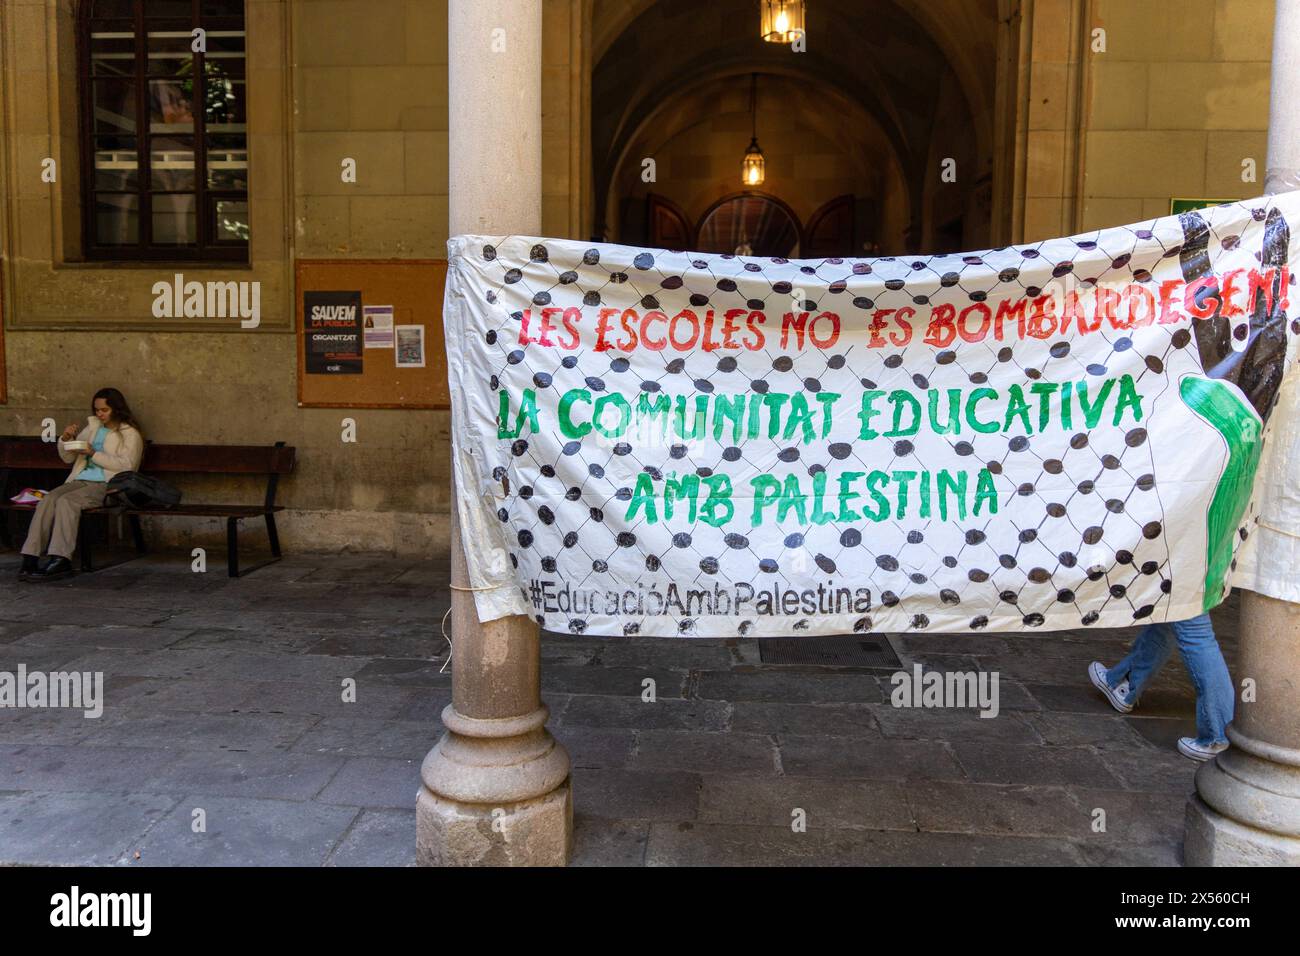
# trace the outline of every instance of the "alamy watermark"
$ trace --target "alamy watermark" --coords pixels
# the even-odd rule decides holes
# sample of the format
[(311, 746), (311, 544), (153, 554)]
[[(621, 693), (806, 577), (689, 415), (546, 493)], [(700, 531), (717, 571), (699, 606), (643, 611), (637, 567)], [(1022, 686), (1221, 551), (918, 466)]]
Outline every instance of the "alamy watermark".
[(0, 708), (65, 708), (82, 709), (84, 718), (99, 718), (103, 712), (103, 672), (28, 671), (25, 664), (19, 663), (16, 672), (0, 671)]
[(151, 893), (145, 892), (99, 893), (83, 892), (74, 884), (67, 893), (56, 893), (51, 898), (50, 925), (54, 927), (129, 927), (135, 937), (148, 936), (151, 931)]
[(163, 279), (153, 284), (151, 291), (155, 296), (151, 311), (155, 318), (240, 318), (241, 329), (257, 328), (260, 324), (260, 281), (185, 281), (182, 273), (176, 273), (170, 283)]
[(999, 671), (978, 671), (934, 671), (924, 672), (921, 663), (915, 663), (911, 672), (899, 671), (892, 675), (891, 705), (897, 708), (979, 708), (980, 718), (995, 718), (999, 712)]

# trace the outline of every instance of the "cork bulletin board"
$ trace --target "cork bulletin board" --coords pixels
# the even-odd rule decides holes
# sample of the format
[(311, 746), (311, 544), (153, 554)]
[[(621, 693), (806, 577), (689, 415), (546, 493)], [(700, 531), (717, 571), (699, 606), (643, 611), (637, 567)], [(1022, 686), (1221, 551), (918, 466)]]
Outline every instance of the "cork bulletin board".
[(0, 270), (0, 404), (7, 404), (6, 361), (4, 343), (5, 324), (4, 307), (4, 285), (3, 270)]
[[(342, 260), (298, 260), (295, 264), (295, 283), (298, 392), (298, 407), (444, 409), (450, 407), (442, 315), (447, 260)], [(358, 341), (354, 347), (360, 359), (320, 354), (316, 316), (341, 317), (332, 334), (352, 320), (354, 302), (363, 310), (357, 314)], [(313, 303), (312, 322), (308, 321), (307, 301)], [(346, 339), (346, 333), (325, 336), (334, 339)], [(418, 359), (424, 366), (411, 364)]]

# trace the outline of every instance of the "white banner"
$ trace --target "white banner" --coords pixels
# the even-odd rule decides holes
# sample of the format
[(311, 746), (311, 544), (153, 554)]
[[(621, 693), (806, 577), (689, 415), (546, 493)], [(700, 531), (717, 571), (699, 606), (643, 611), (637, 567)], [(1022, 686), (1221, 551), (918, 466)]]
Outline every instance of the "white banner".
[(1300, 324), (1292, 318), (1289, 221), (1300, 212), (1300, 194), (1286, 194), (1023, 246), (952, 255), (800, 260), (679, 252), (528, 237), (459, 236), (450, 240), (445, 320), (451, 386), (456, 489), (470, 574), (481, 619), (528, 613), (549, 629), (578, 633), (714, 636), (1077, 628), (1187, 619), (1222, 601), (1236, 550), (1255, 528), (1255, 474), (1284, 373), (1294, 362)]

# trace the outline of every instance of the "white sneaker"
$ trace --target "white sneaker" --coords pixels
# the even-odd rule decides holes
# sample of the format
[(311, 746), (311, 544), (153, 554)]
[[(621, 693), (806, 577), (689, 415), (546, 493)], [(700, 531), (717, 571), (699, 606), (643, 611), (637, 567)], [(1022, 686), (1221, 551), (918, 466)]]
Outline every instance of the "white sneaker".
[(1177, 746), (1180, 753), (1193, 760), (1200, 762), (1208, 761), (1218, 754), (1228, 749), (1229, 743), (1218, 743), (1207, 745), (1200, 744), (1194, 737), (1184, 737), (1179, 739)]
[(1089, 665), (1088, 674), (1093, 685), (1104, 694), (1111, 705), (1116, 711), (1126, 714), (1133, 711), (1134, 705), (1126, 702), (1130, 684), (1126, 678), (1118, 687), (1111, 688), (1106, 679), (1106, 667), (1099, 662), (1095, 661)]

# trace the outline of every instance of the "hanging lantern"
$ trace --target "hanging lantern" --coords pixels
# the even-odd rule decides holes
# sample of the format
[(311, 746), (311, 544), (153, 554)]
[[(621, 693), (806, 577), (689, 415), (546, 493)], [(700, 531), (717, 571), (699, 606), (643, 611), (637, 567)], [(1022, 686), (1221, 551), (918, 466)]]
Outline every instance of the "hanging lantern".
[(761, 34), (764, 41), (786, 44), (791, 43), (796, 35), (802, 35), (805, 29), (806, 11), (804, 0), (760, 0), (761, 14)]
[(751, 141), (743, 156), (742, 163), (742, 183), (747, 189), (762, 185), (765, 179), (765, 158), (756, 138), (756, 74), (751, 74), (751, 116), (752, 136)]
[(755, 136), (751, 142), (744, 155), (742, 163), (742, 182), (745, 187), (756, 187), (762, 185), (765, 179), (765, 161), (763, 153)]

